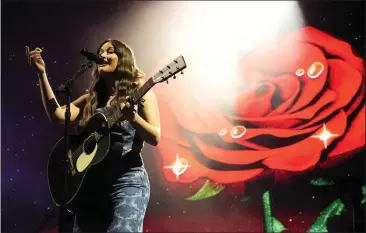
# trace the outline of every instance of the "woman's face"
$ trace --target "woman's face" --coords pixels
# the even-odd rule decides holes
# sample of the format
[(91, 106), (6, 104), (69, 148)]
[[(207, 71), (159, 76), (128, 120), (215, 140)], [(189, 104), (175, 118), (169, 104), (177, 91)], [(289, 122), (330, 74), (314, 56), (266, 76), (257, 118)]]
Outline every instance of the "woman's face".
[(113, 46), (111, 42), (107, 42), (100, 47), (99, 55), (101, 55), (107, 62), (108, 60), (108, 64), (102, 64), (98, 65), (98, 70), (99, 74), (108, 73), (112, 73), (116, 70), (118, 62), (118, 57)]

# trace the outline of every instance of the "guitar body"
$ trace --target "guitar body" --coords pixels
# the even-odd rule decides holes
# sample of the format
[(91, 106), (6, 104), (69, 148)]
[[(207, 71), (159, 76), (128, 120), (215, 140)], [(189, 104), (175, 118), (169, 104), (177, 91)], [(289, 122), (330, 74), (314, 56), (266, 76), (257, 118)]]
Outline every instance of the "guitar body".
[[(106, 116), (98, 112), (97, 114), (93, 115), (87, 123), (83, 132), (77, 135), (69, 135), (69, 148), (66, 165), (62, 165), (66, 158), (65, 149), (65, 138), (61, 138), (56, 144), (52, 150), (49, 158), (48, 167), (48, 179), (50, 192), (54, 202), (59, 205), (63, 197), (64, 179), (63, 169), (67, 166), (67, 181), (65, 203), (68, 204), (75, 198), (90, 167), (94, 166), (103, 160), (109, 151), (110, 143), (110, 134), (107, 126), (108, 124)], [(96, 132), (103, 132), (103, 134), (98, 133)]]

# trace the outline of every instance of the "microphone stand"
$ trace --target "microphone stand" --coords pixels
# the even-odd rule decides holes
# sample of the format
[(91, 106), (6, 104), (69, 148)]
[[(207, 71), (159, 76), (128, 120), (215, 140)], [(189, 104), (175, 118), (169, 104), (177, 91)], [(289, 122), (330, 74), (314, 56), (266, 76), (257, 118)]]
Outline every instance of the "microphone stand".
[(60, 200), (59, 207), (59, 216), (58, 231), (59, 233), (63, 232), (67, 232), (66, 215), (68, 211), (66, 207), (67, 184), (68, 162), (67, 157), (68, 159), (69, 143), (69, 136), (68, 129), (69, 127), (71, 114), (70, 109), (71, 99), (70, 101), (71, 90), (70, 86), (75, 79), (85, 72), (90, 68), (93, 67), (93, 61), (90, 60), (86, 63), (81, 65), (81, 68), (70, 78), (65, 78), (65, 83), (60, 85), (56, 90), (56, 95), (63, 92), (66, 96), (67, 104), (66, 102), (65, 121), (64, 133), (65, 143), (65, 156), (62, 162), (62, 172), (64, 177), (63, 184), (59, 184), (63, 186), (63, 192)]

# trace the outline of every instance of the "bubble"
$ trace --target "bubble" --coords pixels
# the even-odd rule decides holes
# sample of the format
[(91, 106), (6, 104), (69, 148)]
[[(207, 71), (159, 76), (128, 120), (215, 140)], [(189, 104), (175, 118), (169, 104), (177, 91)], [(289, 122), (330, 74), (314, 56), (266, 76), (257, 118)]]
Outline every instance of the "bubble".
[(297, 74), (295, 75), (299, 77), (302, 76), (305, 72), (303, 68), (302, 68), (298, 68), (300, 69), (297, 69), (295, 73)]
[(314, 79), (320, 76), (322, 73), (324, 69), (324, 65), (320, 62), (315, 62), (308, 68), (307, 73), (308, 77), (312, 78), (313, 79)]
[(246, 128), (243, 126), (234, 126), (231, 130), (231, 137), (235, 139), (242, 137), (246, 132)]
[(227, 130), (224, 128), (222, 128), (219, 133), (219, 135), (223, 136), (227, 134)]

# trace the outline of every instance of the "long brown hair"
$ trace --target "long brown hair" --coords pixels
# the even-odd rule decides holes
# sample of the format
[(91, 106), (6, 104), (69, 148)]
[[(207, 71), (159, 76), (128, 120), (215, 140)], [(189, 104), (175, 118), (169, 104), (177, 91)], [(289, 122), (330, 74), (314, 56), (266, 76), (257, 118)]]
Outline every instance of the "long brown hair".
[[(118, 57), (118, 63), (116, 69), (114, 73), (117, 76), (114, 87), (115, 97), (111, 101), (111, 106), (117, 106), (124, 100), (126, 96), (130, 96), (133, 91), (138, 87), (138, 80), (144, 77), (144, 73), (138, 69), (136, 64), (135, 57), (131, 48), (122, 42), (117, 40), (107, 40), (102, 43), (96, 52), (99, 54), (101, 48), (105, 43), (110, 42), (114, 48), (115, 53)], [(105, 106), (109, 98), (108, 93), (108, 88), (106, 83), (103, 78), (99, 78), (99, 73), (96, 66), (95, 66), (92, 72), (92, 79), (91, 84), (89, 88), (89, 96), (86, 102), (83, 113), (82, 117), (79, 123), (80, 126), (84, 126), (90, 117), (95, 113), (96, 109)]]

